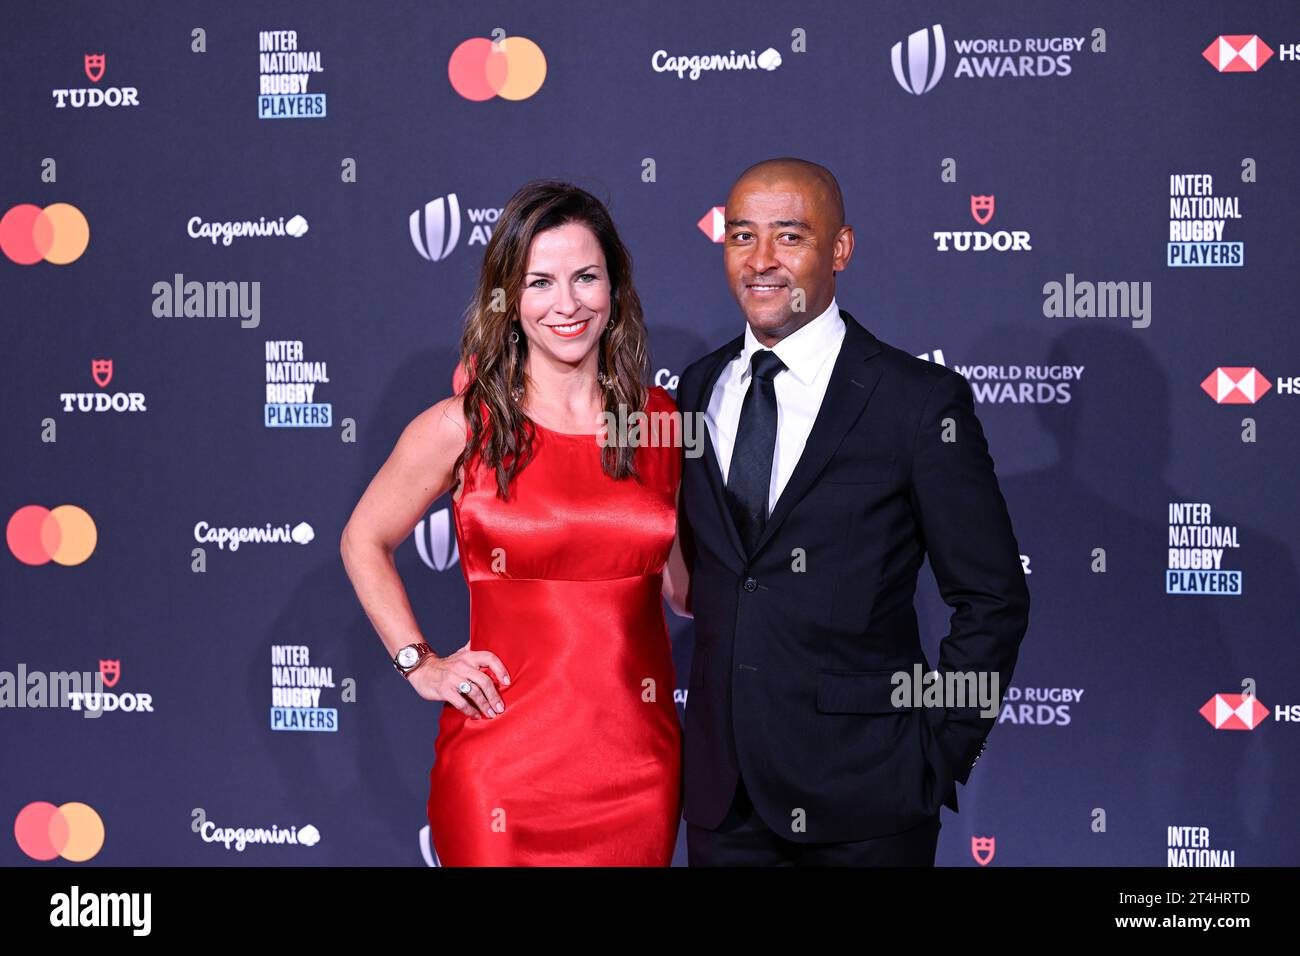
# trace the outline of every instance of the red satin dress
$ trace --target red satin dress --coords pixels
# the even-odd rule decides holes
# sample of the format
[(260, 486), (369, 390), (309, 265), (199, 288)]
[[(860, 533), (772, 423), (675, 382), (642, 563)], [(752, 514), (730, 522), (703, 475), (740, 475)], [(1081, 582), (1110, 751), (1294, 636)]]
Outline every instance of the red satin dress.
[[(673, 697), (675, 674), (661, 596), (662, 572), (674, 540), (681, 448), (641, 446), (634, 460), (642, 481), (614, 479), (603, 473), (597, 436), (556, 432), (537, 426), (533, 458), (515, 477), (508, 503), (497, 497), (495, 477), (477, 458), (465, 469), (464, 486), (453, 506), (461, 563), (470, 591), (470, 648), (495, 652), (506, 668), (512, 683), (497, 685), (506, 710), (495, 718), (472, 719), (445, 703), (441, 713), (427, 810), (434, 852), (443, 866), (669, 866), (681, 812), (681, 730)], [(675, 412), (674, 402), (661, 387), (650, 388), (647, 411)]]

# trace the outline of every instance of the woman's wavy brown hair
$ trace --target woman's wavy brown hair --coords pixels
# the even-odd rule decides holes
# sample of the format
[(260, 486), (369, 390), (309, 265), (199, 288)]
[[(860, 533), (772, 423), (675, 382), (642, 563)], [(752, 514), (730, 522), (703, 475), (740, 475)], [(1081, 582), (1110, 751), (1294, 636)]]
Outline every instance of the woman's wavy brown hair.
[[(486, 248), (475, 295), (467, 311), (461, 346), (461, 363), (469, 379), (462, 403), (470, 434), (453, 470), (454, 475), (477, 454), (496, 474), (498, 497), (508, 500), (510, 481), (533, 458), (534, 424), (523, 411), (528, 340), (521, 330), (513, 343), (511, 331), (518, 331), (519, 307), (531, 243), (538, 234), (573, 221), (590, 227), (602, 248), (611, 288), (611, 327), (602, 331), (598, 351), (599, 373), (604, 379), (605, 409), (617, 416), (620, 404), (629, 412), (646, 408), (648, 371), (647, 338), (640, 300), (632, 281), (632, 261), (605, 206), (589, 192), (563, 181), (539, 180), (525, 184), (508, 200)], [(614, 478), (638, 477), (634, 464), (634, 448), (607, 444), (602, 450), (602, 470)]]

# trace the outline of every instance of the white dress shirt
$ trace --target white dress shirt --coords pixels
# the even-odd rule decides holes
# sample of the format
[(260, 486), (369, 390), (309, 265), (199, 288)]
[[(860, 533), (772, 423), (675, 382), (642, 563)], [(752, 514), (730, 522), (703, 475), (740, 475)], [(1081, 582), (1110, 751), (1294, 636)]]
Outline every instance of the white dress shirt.
[[(816, 318), (779, 342), (772, 350), (787, 366), (773, 378), (778, 411), (778, 424), (768, 502), (769, 516), (797, 464), (817, 416), (845, 334), (845, 326), (834, 297), (828, 308)], [(750, 384), (750, 364), (753, 353), (764, 348), (746, 323), (743, 350), (724, 367), (712, 391), (706, 414), (706, 420), (718, 459), (724, 486), (727, 480), (743, 400)]]

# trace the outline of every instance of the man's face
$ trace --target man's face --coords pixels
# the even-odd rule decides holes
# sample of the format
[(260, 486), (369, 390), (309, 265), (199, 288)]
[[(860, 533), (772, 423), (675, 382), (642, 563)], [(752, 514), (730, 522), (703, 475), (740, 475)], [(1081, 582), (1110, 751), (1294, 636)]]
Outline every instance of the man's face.
[(834, 294), (834, 272), (845, 268), (853, 246), (851, 227), (834, 228), (830, 198), (817, 180), (790, 177), (775, 180), (741, 179), (734, 187), (727, 201), (724, 258), (729, 283), (746, 320), (760, 342), (769, 347), (824, 312)]

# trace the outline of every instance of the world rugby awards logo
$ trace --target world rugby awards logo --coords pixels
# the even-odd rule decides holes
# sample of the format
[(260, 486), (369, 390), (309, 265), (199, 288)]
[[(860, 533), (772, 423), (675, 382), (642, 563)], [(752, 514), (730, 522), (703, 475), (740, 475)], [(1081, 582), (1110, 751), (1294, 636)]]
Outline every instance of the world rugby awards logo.
[[(952, 38), (954, 66), (952, 73), (954, 79), (979, 79), (1068, 77), (1074, 72), (1073, 56), (1082, 52), (1087, 36), (981, 36), (973, 38)], [(918, 96), (931, 91), (943, 77), (948, 58), (947, 41), (942, 26), (937, 23), (927, 30), (918, 30), (891, 47), (891, 59), (895, 80), (907, 92)], [(1105, 53), (1104, 29), (1093, 30), (1091, 52)]]
[(427, 261), (436, 262), (446, 258), (454, 249), (459, 239), (460, 227), (460, 210), (456, 194), (452, 193), (445, 197), (440, 197), (430, 201), (423, 208), (423, 230), (421, 226), (421, 210), (412, 211), (409, 219), (410, 235), (417, 252)]
[(448, 569), (458, 562), (458, 546), (452, 530), (447, 509), (440, 509), (418, 523), (413, 533), (420, 558), (429, 568), (440, 572)]
[[(412, 242), (418, 254), (428, 262), (440, 262), (456, 249), (462, 230), (462, 206), (455, 192), (432, 200), (410, 214), (409, 227)], [(466, 242), (467, 246), (487, 246), (503, 208), (464, 206), (463, 217), (469, 231)]]
[[(931, 91), (942, 77), (946, 59), (946, 47), (942, 25), (935, 24), (931, 28), (918, 30), (907, 37), (906, 72), (904, 72), (903, 45), (901, 41), (894, 44), (891, 51), (891, 57), (894, 75), (900, 86), (907, 92), (920, 95)], [(931, 43), (935, 51), (932, 59), (930, 52)]]

